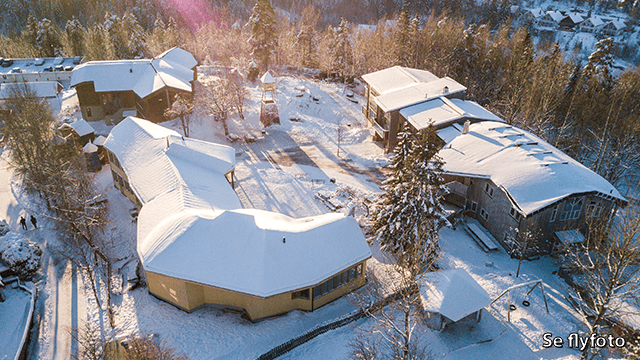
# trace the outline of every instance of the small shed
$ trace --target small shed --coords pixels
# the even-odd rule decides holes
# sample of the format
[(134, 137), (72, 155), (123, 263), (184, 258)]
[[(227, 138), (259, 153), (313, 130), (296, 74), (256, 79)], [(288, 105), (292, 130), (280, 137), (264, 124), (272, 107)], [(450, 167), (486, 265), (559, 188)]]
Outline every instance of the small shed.
[(83, 147), (83, 151), (85, 158), (86, 162), (88, 171), (95, 172), (100, 171), (102, 167), (99, 156), (98, 151), (98, 147), (90, 142), (89, 142)]
[(69, 134), (73, 134), (76, 142), (80, 146), (84, 146), (95, 139), (95, 133), (93, 128), (88, 122), (83, 119), (82, 119), (70, 124), (64, 123), (59, 129), (63, 136), (63, 137), (67, 137)]
[(424, 276), (421, 283), (421, 297), (426, 325), (435, 330), (444, 330), (446, 326), (453, 323), (471, 321), (478, 322), (481, 318), (481, 312), (484, 307), (490, 305), (491, 299), (485, 290), (462, 268), (453, 269), (429, 273)]

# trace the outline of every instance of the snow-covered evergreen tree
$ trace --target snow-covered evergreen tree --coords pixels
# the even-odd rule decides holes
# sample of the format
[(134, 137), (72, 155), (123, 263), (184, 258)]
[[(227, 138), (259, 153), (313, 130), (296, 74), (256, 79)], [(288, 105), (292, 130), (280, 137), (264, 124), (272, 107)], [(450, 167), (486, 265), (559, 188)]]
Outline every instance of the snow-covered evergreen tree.
[(443, 162), (437, 155), (438, 148), (434, 128), (429, 128), (421, 139), (416, 141), (407, 124), (400, 136), (396, 152), (389, 166), (391, 173), (381, 188), (386, 192), (380, 197), (373, 213), (374, 228), (382, 250), (387, 251), (396, 256), (398, 263), (416, 275), (423, 270), (425, 265), (432, 264), (438, 252), (438, 231), (445, 224), (449, 224), (440, 200), (448, 192), (441, 176)]
[(84, 54), (83, 41), (84, 33), (84, 29), (80, 22), (77, 18), (74, 17), (66, 22), (65, 30), (67, 37), (67, 41), (69, 44), (69, 48), (71, 48), (66, 51), (71, 55), (78, 56)]
[(338, 27), (331, 30), (330, 34), (332, 37), (332, 46), (330, 50), (333, 64), (333, 72), (337, 73), (344, 77), (351, 75), (353, 66), (353, 56), (350, 38), (350, 24), (343, 18), (342, 18)]
[(38, 22), (37, 28), (36, 39), (36, 46), (42, 55), (48, 57), (52, 57), (61, 55), (62, 49), (62, 44), (58, 35), (58, 34), (54, 28), (52, 22), (48, 19), (44, 18)]
[(606, 38), (596, 43), (594, 52), (589, 57), (588, 63), (584, 66), (583, 77), (586, 79), (596, 79), (607, 89), (611, 89), (613, 86), (613, 76), (611, 72), (614, 60), (612, 52), (613, 50), (614, 43), (612, 38)]
[(396, 65), (405, 66), (409, 66), (411, 59), (411, 44), (409, 35), (410, 27), (410, 20), (406, 10), (400, 13), (394, 31), (394, 43), (396, 59), (395, 60)]
[(263, 69), (268, 68), (272, 51), (276, 48), (277, 42), (275, 16), (275, 11), (273, 6), (269, 0), (258, 0), (253, 9), (253, 12), (246, 26), (250, 28), (251, 36), (248, 41), (252, 50), (251, 55), (259, 62)]

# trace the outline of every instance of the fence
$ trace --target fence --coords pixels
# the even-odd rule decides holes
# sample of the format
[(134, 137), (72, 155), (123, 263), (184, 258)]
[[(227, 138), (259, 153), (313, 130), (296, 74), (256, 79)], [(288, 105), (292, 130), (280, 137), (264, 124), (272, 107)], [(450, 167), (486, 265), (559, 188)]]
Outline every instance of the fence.
[(301, 335), (277, 346), (265, 353), (259, 356), (256, 360), (271, 360), (283, 355), (297, 347), (311, 340), (320, 335), (332, 330), (339, 328), (364, 317), (369, 313), (374, 312), (377, 310), (402, 297), (406, 292), (405, 290), (401, 290), (384, 298), (370, 305), (365, 310), (361, 309), (356, 310), (344, 316), (325, 324), (320, 324)]

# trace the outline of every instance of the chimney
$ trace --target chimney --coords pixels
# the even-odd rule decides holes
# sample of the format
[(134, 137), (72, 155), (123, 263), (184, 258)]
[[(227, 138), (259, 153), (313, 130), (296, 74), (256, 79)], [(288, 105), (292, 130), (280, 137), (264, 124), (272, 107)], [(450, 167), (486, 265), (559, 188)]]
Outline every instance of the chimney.
[(470, 122), (470, 120), (466, 120), (464, 124), (463, 125), (462, 134), (467, 134), (469, 130)]
[(447, 94), (449, 93), (449, 89), (448, 86), (444, 86), (443, 90), (443, 94)]

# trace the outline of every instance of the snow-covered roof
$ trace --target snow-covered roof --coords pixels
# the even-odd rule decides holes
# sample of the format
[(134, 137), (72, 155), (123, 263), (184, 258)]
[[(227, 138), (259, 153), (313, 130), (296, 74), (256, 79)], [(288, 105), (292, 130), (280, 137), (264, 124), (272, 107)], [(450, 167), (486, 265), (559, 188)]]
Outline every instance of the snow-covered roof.
[(191, 83), (194, 77), (192, 69), (197, 63), (191, 54), (179, 48), (174, 48), (154, 59), (103, 61), (93, 61), (85, 63), (74, 68), (71, 78), (71, 87), (86, 82), (92, 82), (96, 92), (124, 91), (134, 91), (140, 98), (144, 98), (163, 88), (168, 87), (188, 92), (192, 91)]
[(595, 16), (591, 16), (591, 17), (585, 20), (585, 22), (587, 21), (592, 25), (595, 27), (597, 27), (603, 25), (604, 23), (600, 17)]
[(449, 77), (446, 77), (432, 81), (421, 83), (417, 83), (395, 91), (382, 94), (373, 99), (384, 112), (392, 111), (440, 97), (452, 94), (467, 91), (465, 87)]
[(28, 86), (29, 90), (35, 93), (35, 96), (39, 98), (52, 98), (57, 96), (62, 89), (62, 85), (56, 81), (41, 81), (43, 82), (9, 83), (4, 83), (0, 84), (0, 99), (6, 99), (15, 97), (16, 93), (22, 92), (25, 86)]
[(435, 312), (440, 314), (455, 322), (489, 305), (492, 301), (487, 292), (470, 276), (468, 272), (461, 268), (456, 268), (452, 269), (428, 273), (422, 278), (420, 291), (424, 310), (428, 312)]
[(535, 8), (533, 9), (529, 9), (529, 12), (536, 18), (543, 16), (544, 14), (543, 10), (539, 8)]
[(436, 76), (427, 70), (413, 69), (399, 66), (395, 66), (364, 75), (362, 77), (378, 94), (383, 94), (408, 87), (414, 84), (434, 81), (440, 79)]
[(141, 119), (129, 117), (113, 128), (104, 146), (116, 155), (128, 178), (132, 189), (143, 205), (138, 218), (138, 253), (146, 270), (170, 276), (264, 297), (316, 284), (339, 271), (371, 256), (370, 250), (355, 219), (341, 214), (332, 214), (296, 219), (276, 213), (251, 209), (242, 209), (239, 199), (224, 176), (235, 167), (235, 150), (230, 147), (182, 137), (174, 131)]
[(557, 236), (561, 243), (566, 244), (571, 244), (582, 243), (585, 239), (585, 238), (580, 231), (576, 229), (571, 229), (573, 230), (556, 231), (555, 234)]
[(552, 11), (547, 11), (546, 14), (548, 14), (552, 19), (554, 21), (559, 23), (565, 16), (560, 12), (551, 10)]
[(275, 80), (270, 71), (267, 71), (260, 79), (260, 80), (263, 84), (270, 83), (275, 83)]
[(198, 63), (195, 59), (192, 54), (178, 47), (174, 47), (164, 52), (156, 57), (156, 59), (162, 59), (166, 61), (174, 63), (179, 64), (187, 68), (191, 69), (198, 65)]
[(626, 26), (627, 25), (623, 22), (617, 19), (615, 19), (610, 21), (604, 26), (606, 26), (610, 24), (610, 26), (615, 28), (616, 30), (620, 30), (625, 28)]
[(94, 139), (93, 144), (99, 146), (103, 146), (106, 140), (106, 138), (104, 136), (100, 135)]
[(90, 142), (89, 142), (82, 148), (83, 152), (88, 153), (93, 153), (98, 151), (98, 147)]
[(60, 127), (68, 127), (72, 129), (76, 132), (77, 135), (81, 137), (95, 132), (93, 128), (86, 120), (82, 119), (79, 120), (70, 124), (65, 123)]
[(401, 109), (400, 114), (412, 124), (418, 130), (426, 128), (431, 124), (437, 127), (441, 127), (456, 121), (463, 119), (488, 120), (503, 122), (504, 121), (475, 102), (458, 99), (449, 99), (445, 97), (440, 97), (435, 99)]
[(584, 19), (582, 15), (578, 13), (569, 12), (566, 17), (567, 17), (575, 24), (581, 23)]
[(453, 138), (439, 153), (445, 163), (443, 169), (449, 173), (489, 178), (507, 193), (525, 216), (573, 194), (595, 192), (625, 201), (627, 200), (608, 181), (535, 135), (515, 127), (492, 121), (482, 121), (470, 125), (469, 132)]

